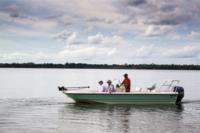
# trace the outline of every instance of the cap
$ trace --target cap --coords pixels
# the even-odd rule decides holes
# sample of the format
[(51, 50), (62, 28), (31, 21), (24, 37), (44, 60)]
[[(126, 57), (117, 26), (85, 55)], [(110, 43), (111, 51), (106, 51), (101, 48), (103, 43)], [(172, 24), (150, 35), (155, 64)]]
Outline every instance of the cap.
[(108, 80), (107, 83), (112, 83), (112, 81), (110, 80)]

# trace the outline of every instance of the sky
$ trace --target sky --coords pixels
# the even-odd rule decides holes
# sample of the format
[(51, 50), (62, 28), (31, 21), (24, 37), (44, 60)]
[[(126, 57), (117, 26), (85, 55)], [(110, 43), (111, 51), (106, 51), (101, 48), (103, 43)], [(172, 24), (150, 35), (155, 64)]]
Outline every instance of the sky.
[(149, 64), (153, 63), (158, 64), (200, 64), (200, 0), (0, 0), (0, 63), (10, 63), (14, 62), (19, 63), (29, 62), (40, 63), (64, 63), (69, 62), (80, 63), (103, 64)]

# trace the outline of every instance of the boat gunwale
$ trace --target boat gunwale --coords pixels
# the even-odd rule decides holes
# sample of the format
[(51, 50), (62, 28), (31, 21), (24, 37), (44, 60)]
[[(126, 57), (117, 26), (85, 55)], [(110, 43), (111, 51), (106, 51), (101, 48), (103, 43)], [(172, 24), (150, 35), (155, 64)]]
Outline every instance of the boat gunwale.
[(68, 94), (82, 94), (93, 95), (97, 95), (95, 94), (99, 95), (97, 94), (106, 95), (135, 95), (139, 94), (144, 95), (178, 95), (178, 92), (114, 92), (110, 93), (106, 92), (82, 92), (68, 91), (63, 91), (63, 93)]

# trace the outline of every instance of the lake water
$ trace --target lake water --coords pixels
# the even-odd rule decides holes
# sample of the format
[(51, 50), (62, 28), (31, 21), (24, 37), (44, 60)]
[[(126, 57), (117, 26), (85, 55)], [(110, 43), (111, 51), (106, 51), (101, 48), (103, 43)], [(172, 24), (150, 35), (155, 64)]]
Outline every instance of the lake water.
[[(200, 71), (155, 70), (133, 70), (85, 69), (10, 69), (2, 68), (0, 71), (0, 133), (71, 133), (132, 133), (130, 132), (139, 133), (158, 133), (162, 132), (167, 133), (197, 133), (200, 129), (200, 91), (199, 87)], [(57, 86), (61, 85), (70, 86), (90, 86), (92, 89), (97, 88), (97, 82), (100, 80), (106, 80), (110, 79), (113, 81), (123, 80), (122, 74), (128, 73), (132, 81), (132, 88), (139, 87), (148, 87), (155, 83), (159, 86), (164, 80), (177, 79), (181, 80), (181, 84), (179, 84), (185, 88), (185, 96), (182, 105), (178, 106), (173, 105), (161, 106), (156, 105), (152, 106), (121, 105), (99, 105), (77, 104), (57, 90)]]

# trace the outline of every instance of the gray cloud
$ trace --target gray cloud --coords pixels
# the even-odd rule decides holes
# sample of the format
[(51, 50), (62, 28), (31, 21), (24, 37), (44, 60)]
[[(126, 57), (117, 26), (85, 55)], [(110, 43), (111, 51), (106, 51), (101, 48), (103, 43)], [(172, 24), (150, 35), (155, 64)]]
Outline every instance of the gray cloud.
[[(191, 21), (195, 21), (199, 22), (200, 18), (200, 1), (196, 0), (178, 0), (174, 1), (162, 0), (163, 1), (157, 0), (125, 0), (121, 1), (119, 0), (111, 2), (105, 1), (99, 3), (100, 6), (98, 6), (98, 1), (96, 5), (90, 5), (95, 2), (91, 0), (86, 2), (74, 1), (70, 3), (65, 0), (60, 0), (57, 2), (44, 0), (49, 4), (43, 5), (37, 0), (33, 1), (31, 0), (27, 2), (22, 0), (23, 1), (17, 1), (12, 3), (7, 2), (3, 4), (5, 6), (0, 6), (0, 11), (2, 11), (10, 14), (11, 17), (16, 18), (20, 17), (25, 18), (33, 18), (35, 17), (57, 22), (61, 26), (66, 26), (75, 24), (81, 22), (87, 22), (95, 24), (100, 26), (99, 22), (111, 25), (112, 24), (132, 24), (136, 25), (142, 23), (146, 25), (178, 25), (186, 23)], [(74, 11), (78, 8), (79, 10)]]
[(4, 7), (0, 7), (0, 12), (4, 12), (9, 14), (9, 16), (15, 18), (20, 17), (20, 15), (19, 10), (17, 5), (13, 4), (14, 5), (7, 5)]
[(189, 0), (191, 1), (183, 0), (178, 0), (174, 1), (162, 0), (163, 1), (157, 0), (150, 0), (146, 1), (142, 0), (125, 0), (121, 2), (119, 0), (118, 3), (115, 3), (116, 7), (121, 13), (126, 14), (134, 20), (141, 21), (142, 20), (144, 24), (159, 25), (176, 25), (185, 23), (191, 21), (199, 21), (200, 19), (200, 1), (196, 0)]
[(143, 4), (146, 4), (146, 0), (128, 0), (127, 3), (127, 5), (132, 6), (139, 6)]
[(178, 7), (174, 4), (165, 4), (159, 8), (161, 9), (160, 10), (163, 12), (172, 12)]
[(14, 18), (16, 18), (20, 16), (19, 13), (15, 12), (13, 13), (11, 13), (10, 16)]
[(86, 21), (89, 22), (95, 22), (93, 23), (98, 22), (102, 22), (108, 24), (113, 24), (115, 21), (111, 19), (102, 18), (94, 17), (90, 17), (92, 18), (87, 18)]
[[(117, 17), (112, 19), (104, 14), (96, 15), (89, 16), (92, 14), (89, 10), (91, 6), (98, 7), (98, 3), (95, 5), (90, 5), (92, 0), (91, 0), (86, 4), (82, 2), (76, 1), (70, 3), (63, 0), (59, 0), (58, 2), (48, 1), (43, 1), (49, 3), (46, 5), (41, 5), (41, 2), (37, 1), (38, 0), (32, 1), (31, 0), (27, 2), (22, 0), (14, 3), (4, 2), (0, 7), (0, 11), (3, 11), (9, 13), (11, 17), (30, 16), (36, 16), (42, 18), (51, 18), (51, 20), (58, 21), (62, 25), (71, 24), (77, 20), (85, 20), (89, 22), (103, 22), (108, 24), (112, 24), (117, 21), (122, 24), (127, 23), (137, 24), (136, 22), (145, 24), (150, 25), (177, 25), (191, 21), (200, 21), (200, 0), (178, 0), (174, 1), (162, 0), (163, 1), (157, 0), (126, 0), (120, 1), (120, 0), (109, 2), (104, 1), (99, 3), (103, 7), (97, 8), (99, 13), (104, 10), (104, 6), (108, 9), (114, 8), (115, 10), (110, 11), (121, 14), (128, 18), (121, 20)], [(79, 6), (82, 7), (75, 11), (74, 9), (78, 8)], [(112, 15), (110, 12), (106, 13)], [(113, 14), (114, 16), (118, 14)], [(68, 16), (67, 18), (64, 16)], [(91, 8), (94, 9), (96, 8)]]
[[(61, 8), (57, 7), (56, 9), (57, 5), (53, 5), (54, 2), (50, 1), (46, 0), (48, 1), (43, 0), (45, 1), (43, 2), (48, 4), (41, 4), (41, 2), (37, 0), (23, 1), (25, 0), (18, 0), (20, 1), (6, 2), (1, 2), (0, 5), (0, 13), (8, 15), (11, 18), (3, 18), (4, 20), (7, 19), (5, 22), (7, 21), (7, 22), (13, 19), (14, 21), (11, 23), (9, 24), (15, 25), (17, 25), (15, 24), (24, 26), (22, 22), (23, 20), (25, 24), (26, 21), (31, 22), (27, 24), (31, 27), (37, 23), (37, 24), (41, 22), (39, 21), (47, 21), (51, 23), (56, 23), (60, 25), (61, 26), (67, 26), (72, 24), (71, 19), (72, 18), (66, 17), (68, 15), (65, 15)], [(68, 10), (63, 9), (66, 11)]]
[(101, 18), (94, 17), (92, 18), (87, 18), (86, 21), (92, 22), (96, 22), (99, 21), (97, 22), (105, 21), (105, 19)]
[(74, 32), (70, 32), (65, 30), (66, 31), (63, 31), (52, 36), (53, 38), (59, 41), (66, 42), (67, 45), (76, 45), (81, 43), (81, 42), (78, 38), (78, 33)]

